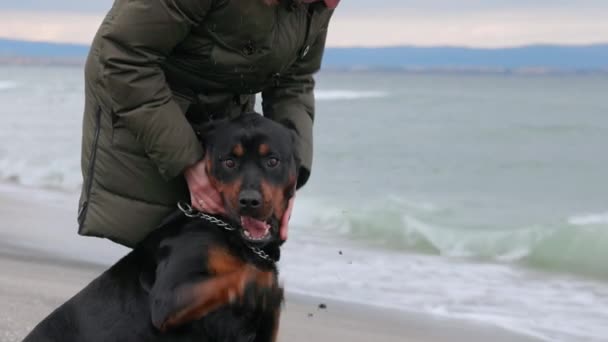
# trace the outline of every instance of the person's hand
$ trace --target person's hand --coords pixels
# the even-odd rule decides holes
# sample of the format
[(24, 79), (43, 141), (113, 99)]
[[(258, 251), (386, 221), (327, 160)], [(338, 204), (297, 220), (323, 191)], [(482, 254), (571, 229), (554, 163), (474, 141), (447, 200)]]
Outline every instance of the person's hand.
[(211, 183), (206, 170), (206, 160), (203, 160), (189, 167), (185, 170), (184, 174), (190, 193), (192, 206), (199, 211), (211, 214), (225, 214), (223, 199), (218, 191)]
[(295, 193), (294, 191), (294, 195), (290, 198), (286, 211), (285, 211), (281, 220), (279, 231), (280, 235), (280, 239), (283, 241), (286, 241), (288, 237), (288, 227), (289, 221), (291, 217), (295, 201)]

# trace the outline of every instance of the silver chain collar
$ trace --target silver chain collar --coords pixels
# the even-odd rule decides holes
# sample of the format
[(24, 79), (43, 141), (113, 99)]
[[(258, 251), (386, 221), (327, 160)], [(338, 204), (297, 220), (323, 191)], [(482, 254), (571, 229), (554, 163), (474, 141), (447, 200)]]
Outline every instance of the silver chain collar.
[[(194, 208), (189, 204), (185, 202), (180, 202), (176, 205), (182, 213), (186, 216), (190, 218), (198, 218), (203, 219), (220, 227), (227, 231), (236, 231), (237, 229), (233, 227), (229, 224), (222, 220), (210, 215), (201, 212)], [(259, 248), (247, 245), (251, 251), (259, 257), (267, 261), (275, 262), (265, 251)]]

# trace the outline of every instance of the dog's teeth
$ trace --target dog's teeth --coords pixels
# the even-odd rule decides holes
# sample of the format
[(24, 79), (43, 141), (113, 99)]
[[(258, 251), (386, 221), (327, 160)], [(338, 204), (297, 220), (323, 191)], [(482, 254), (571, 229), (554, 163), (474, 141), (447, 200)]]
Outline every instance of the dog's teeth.
[(267, 239), (270, 234), (270, 227), (269, 227), (265, 229), (264, 233), (260, 236), (256, 235), (257, 236), (252, 235), (248, 230), (243, 229), (243, 233), (245, 237), (253, 241), (261, 241)]

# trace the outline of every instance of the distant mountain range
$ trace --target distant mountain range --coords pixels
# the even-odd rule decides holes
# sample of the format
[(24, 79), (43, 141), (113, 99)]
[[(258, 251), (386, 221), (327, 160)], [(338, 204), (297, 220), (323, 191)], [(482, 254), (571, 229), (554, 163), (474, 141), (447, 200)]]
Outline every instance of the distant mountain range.
[(12, 40), (0, 39), (0, 56), (9, 57), (7, 56), (20, 57), (34, 57), (57, 58), (84, 58), (88, 51), (88, 46), (84, 45), (35, 42)]
[(490, 49), (450, 47), (432, 47), (428, 48), (414, 47), (393, 47), (373, 49), (361, 48), (336, 48), (328, 50), (324, 62), (326, 67), (340, 67), (385, 68), (398, 67), (412, 69), (420, 68), (425, 69), (520, 69), (590, 70), (608, 70), (608, 44), (604, 45), (578, 46), (562, 46), (540, 45), (512, 48)]
[[(599, 45), (577, 46), (539, 45), (512, 48), (490, 49), (451, 47), (397, 47), (375, 48), (328, 48), (324, 58), (324, 69), (383, 69), (432, 70), (478, 70), (482, 71), (525, 70), (542, 72), (543, 70), (584, 71), (599, 70), (608, 71), (608, 43)], [(82, 63), (88, 51), (88, 46), (84, 45), (30, 42), (0, 39), (0, 63)]]

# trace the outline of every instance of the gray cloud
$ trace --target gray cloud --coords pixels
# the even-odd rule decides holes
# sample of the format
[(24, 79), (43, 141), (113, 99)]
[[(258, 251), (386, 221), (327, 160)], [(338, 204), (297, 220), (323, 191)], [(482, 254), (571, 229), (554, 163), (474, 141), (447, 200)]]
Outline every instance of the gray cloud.
[(0, 0), (0, 10), (12, 10), (45, 11), (90, 12), (97, 12), (99, 13), (107, 11), (111, 6), (114, 0)]
[[(332, 22), (328, 44), (336, 46), (417, 45), (427, 46), (448, 45), (495, 47), (543, 43), (568, 44), (588, 44), (608, 41), (608, 0), (343, 0)], [(113, 0), (0, 0), (0, 37), (15, 39), (88, 43), (92, 38), (104, 14), (111, 6)], [(236, 1), (262, 1), (258, 0), (231, 0)]]
[[(608, 10), (608, 1), (604, 0), (484, 0), (342, 0), (339, 10), (345, 12), (359, 12), (371, 10), (378, 12), (385, 10), (399, 10), (432, 11), (440, 13), (451, 12), (457, 12), (511, 10), (520, 10), (528, 8), (543, 9), (567, 9), (594, 8)], [(101, 13), (106, 11), (111, 7), (113, 0), (0, 0), (0, 10), (68, 11), (73, 12), (94, 12)]]
[(483, 12), (487, 11), (492, 12), (506, 10), (510, 11), (517, 10), (519, 11), (529, 9), (540, 10), (544, 9), (549, 10), (561, 10), (594, 9), (608, 10), (608, 1), (604, 0), (579, 0), (575, 1), (571, 0), (343, 0), (341, 4), (341, 10), (348, 12), (362, 12), (370, 10), (375, 13), (388, 10), (393, 11), (404, 10), (426, 12), (433, 12), (439, 14), (458, 13)]

